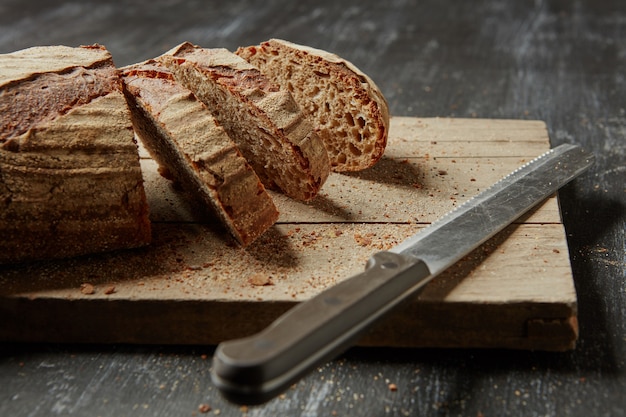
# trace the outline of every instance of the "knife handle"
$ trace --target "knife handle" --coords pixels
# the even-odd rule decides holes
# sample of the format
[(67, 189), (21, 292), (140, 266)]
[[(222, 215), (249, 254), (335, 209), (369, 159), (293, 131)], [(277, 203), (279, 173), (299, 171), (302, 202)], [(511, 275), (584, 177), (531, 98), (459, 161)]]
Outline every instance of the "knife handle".
[(431, 275), (425, 263), (415, 257), (389, 252), (378, 252), (369, 259), (365, 271), (331, 287), (313, 298), (294, 307), (261, 332), (246, 338), (220, 343), (214, 355), (212, 379), (225, 397), (234, 403), (251, 405), (265, 402), (282, 392), (313, 368), (341, 353), (355, 342), (364, 330), (384, 314), (425, 285)]

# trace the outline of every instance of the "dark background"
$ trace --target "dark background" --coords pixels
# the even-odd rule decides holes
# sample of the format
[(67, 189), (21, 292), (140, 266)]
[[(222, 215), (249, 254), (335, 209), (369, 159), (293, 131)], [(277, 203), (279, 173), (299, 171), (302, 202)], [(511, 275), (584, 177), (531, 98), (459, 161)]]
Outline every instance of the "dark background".
[[(626, 261), (625, 257), (626, 183), (626, 1), (494, 1), (264, 1), (63, 1), (3, 0), (0, 6), (0, 54), (36, 45), (101, 43), (109, 49), (119, 67), (153, 57), (186, 40), (205, 46), (233, 48), (277, 37), (335, 52), (356, 64), (376, 81), (389, 101), (391, 113), (396, 116), (537, 119), (546, 121), (553, 146), (566, 142), (580, 144), (597, 155), (592, 170), (560, 191), (560, 199), (579, 302), (580, 339), (576, 350), (566, 353), (425, 349), (413, 350), (356, 348), (314, 372), (281, 397), (261, 407), (240, 408), (224, 402), (210, 383), (209, 372), (214, 347), (110, 346), (0, 344), (0, 416), (200, 416), (199, 404), (213, 407), (206, 415), (237, 416), (407, 416), (411, 415), (454, 416), (624, 416), (626, 412)], [(397, 384), (397, 391), (388, 390), (389, 383)]]

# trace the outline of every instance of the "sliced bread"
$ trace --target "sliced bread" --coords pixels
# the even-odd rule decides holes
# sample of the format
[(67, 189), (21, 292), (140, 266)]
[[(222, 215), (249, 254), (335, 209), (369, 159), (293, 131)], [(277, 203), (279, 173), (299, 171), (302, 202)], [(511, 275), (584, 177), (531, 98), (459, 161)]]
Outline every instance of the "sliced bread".
[(119, 74), (107, 49), (97, 46), (75, 48), (59, 46), (31, 48), (0, 56), (0, 187), (0, 263), (68, 257), (118, 249), (142, 246), (151, 243), (151, 228), (138, 153), (128, 109), (122, 92)]
[(330, 165), (324, 145), (296, 102), (287, 90), (282, 89), (245, 60), (225, 49), (205, 49), (187, 42), (174, 48), (157, 59), (170, 69), (178, 81), (193, 92), (209, 109), (235, 142), (245, 157), (268, 188), (277, 188), (289, 196), (302, 201), (311, 200), (318, 192), (329, 174)]
[(277, 39), (272, 39), (259, 45), (239, 48), (236, 53), (291, 93), (307, 115), (311, 117), (318, 134), (325, 144), (333, 171), (358, 171), (374, 165), (383, 155), (386, 145), (389, 127), (389, 114), (388, 105), (381, 91), (371, 79), (354, 65), (334, 54), (321, 50)]
[(192, 196), (218, 215), (222, 222), (241, 245), (248, 245), (275, 223), (279, 214), (268, 193), (226, 132), (206, 108), (188, 89), (177, 83), (169, 70), (154, 60), (122, 68), (122, 76), (135, 130), (154, 159)]

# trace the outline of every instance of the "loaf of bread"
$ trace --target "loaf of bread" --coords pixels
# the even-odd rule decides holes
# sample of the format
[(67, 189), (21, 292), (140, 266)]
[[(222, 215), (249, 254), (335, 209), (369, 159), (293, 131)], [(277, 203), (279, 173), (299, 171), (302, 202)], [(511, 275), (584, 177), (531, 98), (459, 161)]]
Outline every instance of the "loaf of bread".
[(292, 198), (304, 201), (311, 200), (318, 192), (329, 174), (330, 166), (324, 145), (290, 93), (276, 84), (243, 59), (225, 49), (206, 49), (184, 42), (157, 59), (173, 72), (176, 80), (192, 91), (209, 109), (235, 142), (245, 157), (268, 188), (277, 188)]
[(138, 153), (127, 105), (121, 90), (121, 79), (106, 48), (95, 46), (74, 48), (60, 46), (31, 48), (0, 56), (0, 205), (0, 263), (67, 257), (124, 248), (140, 247), (151, 242), (151, 230)]
[(236, 53), (258, 68), (267, 77), (278, 83), (292, 94), (307, 116), (311, 118), (319, 135), (325, 144), (333, 171), (358, 171), (369, 167), (376, 163), (382, 156), (386, 146), (389, 127), (389, 114), (387, 102), (380, 90), (370, 78), (351, 63), (335, 55), (325, 51), (277, 39), (272, 39), (259, 45), (239, 48)]
[(143, 63), (122, 68), (122, 78), (124, 82), (124, 90), (132, 115), (133, 125), (137, 134), (154, 159), (203, 207), (211, 208), (234, 237), (244, 246), (249, 244), (274, 224), (278, 217), (278, 212), (266, 190), (226, 132), (215, 120), (206, 107), (187, 89), (175, 81), (171, 72), (153, 59)]

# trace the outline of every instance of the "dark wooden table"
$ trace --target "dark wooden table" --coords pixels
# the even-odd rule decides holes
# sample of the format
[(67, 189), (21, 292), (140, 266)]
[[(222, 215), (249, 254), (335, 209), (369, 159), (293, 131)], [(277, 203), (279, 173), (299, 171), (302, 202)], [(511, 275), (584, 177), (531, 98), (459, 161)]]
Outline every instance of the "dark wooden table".
[(101, 346), (0, 344), (0, 416), (190, 416), (194, 415), (253, 416), (398, 416), (421, 415), (481, 416), (624, 416), (626, 412), (626, 269), (625, 246), (626, 194), (626, 3), (622, 1), (413, 1), (322, 1), (317, 3), (280, 1), (186, 1), (178, 0), (118, 1), (4, 0), (0, 6), (0, 54), (36, 45), (100, 43), (107, 46), (120, 66), (155, 56), (185, 39), (204, 46), (235, 48), (275, 36), (333, 51), (352, 61), (375, 79), (388, 99), (393, 116), (541, 119), (547, 122), (552, 144), (579, 143), (597, 155), (593, 170), (559, 192), (579, 302), (580, 339), (576, 350), (567, 353), (485, 350), (410, 350), (357, 348), (317, 370), (279, 398), (261, 407), (239, 408), (223, 401), (209, 380), (213, 346)]

